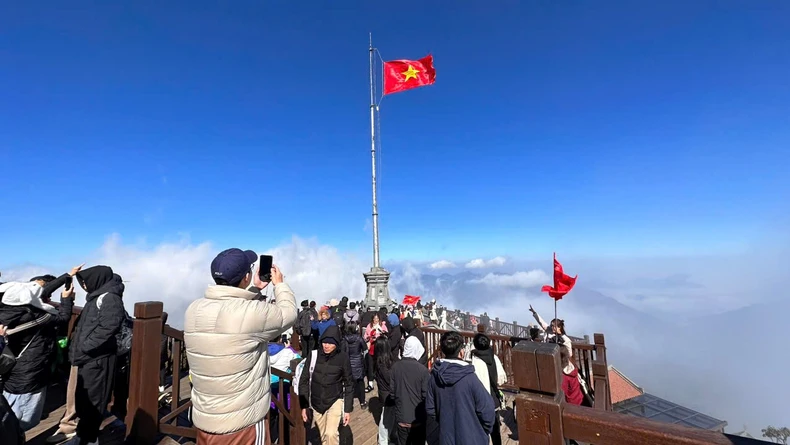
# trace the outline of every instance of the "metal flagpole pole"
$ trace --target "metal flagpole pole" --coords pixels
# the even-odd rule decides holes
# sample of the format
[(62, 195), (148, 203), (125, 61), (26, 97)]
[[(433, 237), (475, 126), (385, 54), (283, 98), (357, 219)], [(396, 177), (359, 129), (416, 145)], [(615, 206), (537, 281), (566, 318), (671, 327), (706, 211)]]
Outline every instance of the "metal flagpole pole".
[(375, 107), (376, 109), (374, 90), (374, 79), (373, 75), (374, 65), (374, 49), (372, 45), (372, 33), (370, 33), (369, 49), (370, 71), (370, 118), (371, 140), (372, 179), (372, 209), (373, 241), (373, 268), (380, 268), (379, 247), (378, 217), (377, 200), (376, 162), (375, 125)]

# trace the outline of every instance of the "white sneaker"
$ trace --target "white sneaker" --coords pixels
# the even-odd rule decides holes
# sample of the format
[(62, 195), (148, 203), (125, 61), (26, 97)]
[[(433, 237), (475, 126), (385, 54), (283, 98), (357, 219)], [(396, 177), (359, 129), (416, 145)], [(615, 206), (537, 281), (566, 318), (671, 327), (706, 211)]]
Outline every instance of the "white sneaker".
[(45, 442), (51, 444), (58, 444), (65, 441), (75, 437), (76, 433), (70, 433), (68, 434), (58, 431), (51, 436), (47, 438)]

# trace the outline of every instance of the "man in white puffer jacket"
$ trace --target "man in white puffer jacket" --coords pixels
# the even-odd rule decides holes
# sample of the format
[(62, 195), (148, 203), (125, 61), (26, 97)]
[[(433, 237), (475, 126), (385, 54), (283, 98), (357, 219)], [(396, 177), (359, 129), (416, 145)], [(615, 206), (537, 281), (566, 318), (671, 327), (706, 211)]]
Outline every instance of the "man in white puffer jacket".
[(251, 282), (260, 290), (269, 284), (260, 280), (258, 270), (254, 265), (258, 257), (254, 252), (234, 248), (221, 252), (211, 263), (211, 272), (216, 284), (208, 287), (203, 298), (191, 303), (185, 314), (184, 338), (192, 382), (191, 399), (193, 403), (192, 421), (198, 430), (198, 443), (245, 443), (258, 445), (264, 443), (264, 417), (268, 413), (270, 402), (270, 377), (267, 345), (269, 340), (281, 334), (293, 325), (297, 316), (295, 297), (289, 286), (283, 282), (283, 277), (276, 265), (271, 268), (271, 282), (274, 286), (274, 304), (267, 303), (259, 293), (246, 290)]

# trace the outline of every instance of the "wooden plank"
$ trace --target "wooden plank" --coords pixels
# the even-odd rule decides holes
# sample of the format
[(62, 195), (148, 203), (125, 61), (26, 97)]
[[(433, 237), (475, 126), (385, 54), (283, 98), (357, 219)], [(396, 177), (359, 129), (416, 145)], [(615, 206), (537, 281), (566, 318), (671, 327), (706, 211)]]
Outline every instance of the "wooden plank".
[(571, 405), (565, 405), (562, 416), (565, 437), (579, 441), (593, 443), (597, 445), (646, 445), (650, 444), (673, 445), (731, 445), (731, 441), (721, 433), (678, 425), (662, 423), (634, 416)]

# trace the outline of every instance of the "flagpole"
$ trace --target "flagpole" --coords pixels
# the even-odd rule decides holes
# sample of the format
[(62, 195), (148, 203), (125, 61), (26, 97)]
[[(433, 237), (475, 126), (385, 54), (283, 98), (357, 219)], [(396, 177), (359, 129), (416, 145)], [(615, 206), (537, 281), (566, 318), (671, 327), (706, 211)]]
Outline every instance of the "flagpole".
[(372, 214), (373, 236), (373, 268), (380, 268), (379, 245), (378, 219), (377, 196), (376, 161), (375, 126), (375, 110), (376, 106), (375, 101), (373, 69), (374, 71), (374, 48), (372, 45), (372, 33), (369, 34), (369, 58), (370, 98), (370, 119), (371, 141), (372, 179)]

